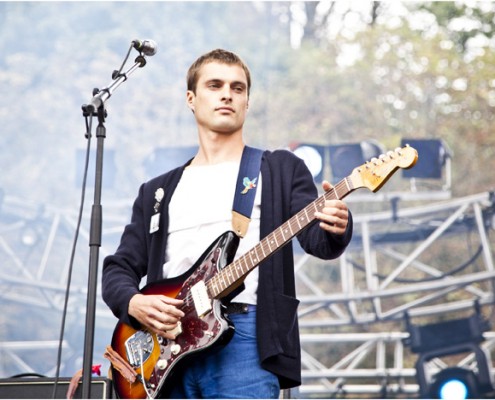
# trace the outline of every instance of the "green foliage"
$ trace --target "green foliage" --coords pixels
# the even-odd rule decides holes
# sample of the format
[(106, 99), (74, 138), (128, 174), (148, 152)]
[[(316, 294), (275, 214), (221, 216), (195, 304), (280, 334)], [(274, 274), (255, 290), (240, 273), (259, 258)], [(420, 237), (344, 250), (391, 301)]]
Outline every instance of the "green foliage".
[[(491, 38), (495, 31), (495, 14), (493, 5), (488, 2), (469, 3), (450, 1), (436, 1), (418, 5), (419, 9), (428, 11), (434, 15), (439, 26), (448, 31), (451, 38), (462, 52), (467, 51), (467, 44), (469, 40), (481, 34)], [(455, 22), (462, 26), (455, 29), (450, 29)]]

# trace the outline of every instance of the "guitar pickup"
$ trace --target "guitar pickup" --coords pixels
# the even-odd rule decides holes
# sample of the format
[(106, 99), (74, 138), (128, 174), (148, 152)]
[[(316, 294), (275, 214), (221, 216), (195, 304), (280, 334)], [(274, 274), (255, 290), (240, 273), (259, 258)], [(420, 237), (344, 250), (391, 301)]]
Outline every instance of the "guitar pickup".
[(197, 315), (201, 318), (211, 311), (212, 309), (211, 299), (209, 298), (207, 289), (206, 285), (204, 281), (200, 281), (191, 287), (191, 292), (193, 300)]

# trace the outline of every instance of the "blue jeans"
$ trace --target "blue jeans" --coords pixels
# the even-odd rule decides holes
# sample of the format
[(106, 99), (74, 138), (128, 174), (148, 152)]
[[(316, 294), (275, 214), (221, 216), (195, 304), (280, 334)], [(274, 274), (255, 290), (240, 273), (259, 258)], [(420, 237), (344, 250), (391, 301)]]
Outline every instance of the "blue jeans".
[(235, 326), (235, 332), (232, 339), (226, 346), (200, 356), (189, 366), (184, 370), (182, 382), (177, 385), (170, 394), (171, 398), (260, 398), (278, 398), (280, 389), (277, 377), (272, 373), (261, 368), (257, 349), (256, 336), (256, 311), (251, 311), (246, 314), (237, 314), (229, 316)]

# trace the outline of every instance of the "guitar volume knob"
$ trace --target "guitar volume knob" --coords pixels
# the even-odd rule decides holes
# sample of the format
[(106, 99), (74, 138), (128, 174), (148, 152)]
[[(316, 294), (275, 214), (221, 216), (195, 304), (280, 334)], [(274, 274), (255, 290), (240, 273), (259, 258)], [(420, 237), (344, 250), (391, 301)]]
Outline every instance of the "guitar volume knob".
[(167, 367), (168, 364), (166, 360), (162, 359), (161, 359), (157, 361), (156, 365), (158, 369), (163, 370)]
[(170, 349), (172, 354), (175, 355), (179, 354), (180, 350), (181, 352), (181, 346), (179, 344), (176, 344), (172, 345)]

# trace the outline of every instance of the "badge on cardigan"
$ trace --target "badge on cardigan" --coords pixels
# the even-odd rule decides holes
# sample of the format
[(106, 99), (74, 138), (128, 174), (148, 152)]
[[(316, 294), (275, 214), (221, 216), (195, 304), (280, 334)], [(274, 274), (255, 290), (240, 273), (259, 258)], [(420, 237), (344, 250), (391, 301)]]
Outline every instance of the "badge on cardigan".
[(160, 204), (164, 196), (164, 189), (162, 188), (158, 188), (155, 193), (155, 199), (156, 201), (154, 205), (154, 209), (155, 213), (151, 218), (150, 223), (150, 234), (151, 234), (158, 231), (159, 230), (159, 226), (160, 214), (158, 211), (160, 207)]
[(160, 213), (155, 213), (151, 218), (150, 225), (150, 229), (149, 233), (151, 234), (158, 231), (159, 229), (159, 223)]

